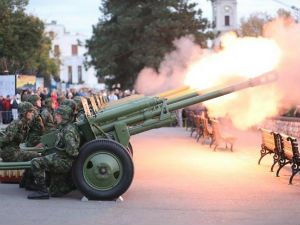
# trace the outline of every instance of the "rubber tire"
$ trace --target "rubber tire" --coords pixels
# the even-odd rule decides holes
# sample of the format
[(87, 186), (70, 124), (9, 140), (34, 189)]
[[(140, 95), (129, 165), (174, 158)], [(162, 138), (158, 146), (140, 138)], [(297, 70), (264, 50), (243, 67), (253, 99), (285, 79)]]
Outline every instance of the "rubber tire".
[(133, 156), (133, 148), (130, 142), (129, 141), (128, 146), (127, 148), (131, 155), (132, 158)]
[[(131, 184), (133, 179), (134, 173), (134, 165), (132, 159), (130, 155), (127, 151), (122, 145), (115, 141), (106, 139), (98, 139), (89, 142), (83, 145), (80, 149), (79, 155), (75, 161), (73, 165), (72, 172), (72, 176), (74, 183), (79, 191), (87, 198), (93, 200), (112, 200), (117, 198), (127, 191)], [(123, 166), (123, 175), (121, 179), (117, 185), (112, 188), (108, 190), (98, 190), (92, 187), (85, 181), (82, 168), (86, 159), (91, 155), (102, 149), (104, 149), (109, 151), (113, 154), (118, 157), (121, 162)]]

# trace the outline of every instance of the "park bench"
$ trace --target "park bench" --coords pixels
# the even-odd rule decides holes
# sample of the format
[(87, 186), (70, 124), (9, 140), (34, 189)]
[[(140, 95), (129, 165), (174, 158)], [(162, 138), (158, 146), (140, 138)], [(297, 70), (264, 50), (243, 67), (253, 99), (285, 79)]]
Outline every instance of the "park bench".
[(299, 172), (300, 172), (300, 157), (298, 147), (297, 139), (283, 134), (280, 134), (281, 140), (281, 146), (279, 154), (279, 159), (278, 164), (279, 162), (279, 167), (276, 173), (276, 176), (280, 176), (279, 175), (280, 170), (286, 165), (291, 163), (292, 174), (290, 178), (289, 183), (292, 184), (292, 181), (295, 175)]
[(190, 115), (192, 111), (190, 110), (185, 109), (185, 117), (184, 122), (186, 129), (187, 132), (190, 127), (191, 125), (191, 115)]
[(219, 146), (221, 142), (225, 142), (226, 146), (226, 150), (227, 148), (227, 144), (230, 144), (230, 150), (233, 151), (233, 146), (237, 138), (234, 136), (228, 134), (222, 133), (220, 129), (220, 125), (219, 122), (213, 119), (211, 120), (212, 126), (212, 139), (210, 144), (210, 148), (215, 142), (214, 152), (218, 146)]
[(196, 131), (196, 115), (192, 110), (189, 114), (190, 131), (191, 132), (190, 135), (192, 137), (194, 132)]
[(210, 139), (212, 142), (213, 138), (213, 132), (212, 127), (210, 127), (208, 123), (208, 119), (203, 117), (202, 116), (203, 126), (204, 126), (203, 129), (203, 139), (202, 143), (203, 145), (206, 141), (206, 140)]
[(197, 142), (199, 141), (200, 137), (204, 137), (204, 126), (203, 121), (202, 117), (203, 119), (202, 115), (197, 115), (196, 118), (196, 124), (197, 138)]
[(274, 154), (273, 157), (273, 163), (271, 167), (271, 171), (273, 172), (273, 169), (276, 163), (278, 163), (279, 159), (279, 148), (281, 148), (280, 140), (280, 136), (272, 131), (266, 129), (260, 128), (261, 136), (262, 137), (261, 152), (260, 150), (261, 155), (259, 159), (258, 164), (260, 164), (263, 157), (264, 157), (269, 154)]

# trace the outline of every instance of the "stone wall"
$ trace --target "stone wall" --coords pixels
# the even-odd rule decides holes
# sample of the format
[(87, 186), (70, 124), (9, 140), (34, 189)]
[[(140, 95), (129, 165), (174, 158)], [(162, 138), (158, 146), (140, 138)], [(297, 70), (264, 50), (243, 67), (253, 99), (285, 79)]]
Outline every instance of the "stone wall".
[(270, 119), (269, 119), (260, 124), (258, 127), (264, 128), (270, 130), (277, 132), (287, 134), (285, 135), (293, 136), (299, 138), (300, 136), (300, 118), (286, 117), (278, 117)]

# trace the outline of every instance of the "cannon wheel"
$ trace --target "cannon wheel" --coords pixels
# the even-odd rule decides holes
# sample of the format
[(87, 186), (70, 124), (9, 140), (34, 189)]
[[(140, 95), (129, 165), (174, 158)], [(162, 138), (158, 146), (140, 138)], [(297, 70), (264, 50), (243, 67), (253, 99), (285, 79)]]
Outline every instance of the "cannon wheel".
[(133, 157), (133, 148), (130, 142), (129, 141), (127, 148), (129, 151), (132, 157)]
[(73, 165), (72, 174), (74, 183), (81, 193), (89, 199), (102, 200), (111, 200), (116, 198), (123, 194), (129, 187), (133, 179), (134, 171), (134, 167), (132, 159), (130, 155), (124, 147), (116, 141), (104, 139), (97, 139), (99, 140), (94, 140), (87, 143), (81, 147), (79, 155)]

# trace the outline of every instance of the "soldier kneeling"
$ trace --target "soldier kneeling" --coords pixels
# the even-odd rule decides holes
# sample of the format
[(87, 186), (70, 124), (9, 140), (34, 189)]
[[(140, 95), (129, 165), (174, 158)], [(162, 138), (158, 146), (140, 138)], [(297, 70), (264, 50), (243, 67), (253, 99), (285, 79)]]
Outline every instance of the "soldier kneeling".
[[(70, 107), (65, 105), (60, 105), (57, 109), (55, 113), (55, 118), (57, 123), (59, 127), (59, 131), (58, 138), (56, 146), (56, 152), (42, 157), (36, 158), (31, 161), (31, 166), (33, 175), (36, 183), (37, 191), (32, 193), (28, 195), (28, 199), (48, 199), (50, 195), (54, 197), (61, 196), (70, 192), (73, 188), (72, 180), (70, 174), (72, 167), (74, 161), (78, 155), (78, 150), (80, 143), (80, 136), (75, 125), (73, 123), (73, 111)], [(50, 172), (51, 176), (50, 193), (49, 192), (45, 182), (45, 171)]]
[(23, 102), (18, 105), (19, 119), (13, 121), (5, 130), (5, 135), (0, 138), (1, 156), (4, 162), (17, 162), (28, 161), (36, 157), (40, 156), (39, 153), (21, 150), (19, 146), (22, 143), (26, 141), (29, 134), (29, 125), (34, 115), (34, 108), (32, 104), (28, 102)]

